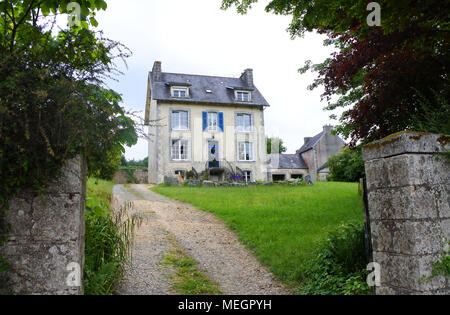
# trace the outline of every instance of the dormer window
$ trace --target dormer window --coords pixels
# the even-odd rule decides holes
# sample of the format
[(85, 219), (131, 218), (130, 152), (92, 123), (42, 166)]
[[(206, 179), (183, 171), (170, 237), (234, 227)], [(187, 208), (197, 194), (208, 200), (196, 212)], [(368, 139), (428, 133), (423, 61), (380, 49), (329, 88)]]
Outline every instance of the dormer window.
[(241, 91), (237, 90), (239, 91), (235, 91), (236, 100), (240, 102), (250, 102), (251, 100), (251, 92), (249, 91)]
[(188, 87), (184, 87), (175, 86), (171, 87), (171, 93), (172, 97), (177, 98), (185, 98), (189, 97), (189, 89)]

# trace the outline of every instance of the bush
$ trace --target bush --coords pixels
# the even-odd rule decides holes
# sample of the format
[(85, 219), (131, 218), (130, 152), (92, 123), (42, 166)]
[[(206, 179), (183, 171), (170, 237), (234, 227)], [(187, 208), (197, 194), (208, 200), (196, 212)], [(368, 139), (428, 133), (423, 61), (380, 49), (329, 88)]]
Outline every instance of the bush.
[(365, 176), (364, 162), (362, 158), (362, 151), (361, 147), (351, 150), (346, 148), (340, 153), (333, 156), (329, 158), (327, 164), (330, 170), (330, 180), (334, 181), (349, 182), (357, 182), (361, 178)]
[(119, 210), (112, 211), (110, 208), (111, 194), (113, 183), (95, 179), (88, 180), (88, 197), (86, 203), (85, 265), (84, 270), (84, 283), (86, 295), (108, 295), (113, 294), (119, 280), (121, 280), (124, 272), (124, 267), (129, 261), (134, 229), (139, 220), (134, 217), (129, 218), (126, 214), (127, 207), (123, 207)]
[(316, 257), (305, 264), (305, 268), (303, 274), (304, 285), (302, 286), (301, 293), (311, 295), (355, 295), (368, 294), (370, 289), (366, 282), (367, 273), (366, 268), (366, 260), (364, 242), (364, 224), (356, 223), (342, 225), (337, 229), (329, 233), (328, 237), (321, 245)]

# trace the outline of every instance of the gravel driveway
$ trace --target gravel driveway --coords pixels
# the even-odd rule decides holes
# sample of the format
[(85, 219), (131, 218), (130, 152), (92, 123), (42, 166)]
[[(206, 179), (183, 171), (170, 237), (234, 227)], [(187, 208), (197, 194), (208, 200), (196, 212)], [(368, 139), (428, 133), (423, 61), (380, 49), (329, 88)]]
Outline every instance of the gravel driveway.
[(228, 229), (222, 221), (210, 213), (202, 211), (189, 204), (172, 200), (149, 190), (150, 185), (116, 185), (113, 192), (115, 202), (132, 201), (134, 206), (134, 211), (139, 212), (144, 219), (143, 223), (136, 233), (132, 264), (127, 271), (126, 279), (121, 285), (118, 294), (176, 294), (171, 291), (168, 276), (176, 272), (169, 266), (159, 264), (169, 251), (172, 245), (167, 239), (169, 235), (175, 238), (179, 246), (183, 248), (188, 255), (199, 263), (200, 269), (213, 281), (219, 284), (220, 289), (223, 293), (233, 295), (267, 295), (290, 294), (288, 290), (264, 267), (257, 260), (239, 241), (237, 235)]

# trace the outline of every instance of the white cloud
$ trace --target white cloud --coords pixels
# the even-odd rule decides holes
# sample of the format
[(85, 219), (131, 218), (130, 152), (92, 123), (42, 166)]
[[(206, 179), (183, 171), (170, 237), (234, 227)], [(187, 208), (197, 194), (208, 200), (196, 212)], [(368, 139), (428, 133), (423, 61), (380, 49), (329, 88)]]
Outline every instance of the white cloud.
[[(314, 75), (310, 74), (300, 75), (297, 71), (309, 58), (314, 62), (320, 62), (330, 55), (331, 49), (322, 46), (323, 36), (308, 33), (304, 38), (291, 39), (286, 30), (291, 17), (273, 15), (265, 12), (263, 4), (258, 4), (244, 16), (237, 14), (233, 8), (227, 11), (220, 10), (221, 0), (153, 0), (149, 1), (135, 0), (108, 0), (108, 9), (98, 14), (99, 26), (107, 37), (121, 42), (133, 50), (133, 55), (128, 61), (129, 68), (119, 82), (111, 82), (110, 87), (123, 94), (125, 107), (144, 111), (146, 92), (147, 76), (155, 60), (162, 61), (163, 71), (238, 77), (245, 68), (253, 68), (255, 84), (271, 105), (265, 116), (267, 134), (279, 136), (286, 141), (288, 152), (294, 152), (302, 145), (304, 137), (314, 135), (321, 131), (324, 124), (333, 123), (329, 118), (330, 113), (323, 111), (324, 103), (320, 103), (320, 90), (308, 91), (307, 86), (313, 81)], [(127, 148), (126, 157), (140, 159), (147, 156), (147, 143), (142, 139), (135, 147)]]

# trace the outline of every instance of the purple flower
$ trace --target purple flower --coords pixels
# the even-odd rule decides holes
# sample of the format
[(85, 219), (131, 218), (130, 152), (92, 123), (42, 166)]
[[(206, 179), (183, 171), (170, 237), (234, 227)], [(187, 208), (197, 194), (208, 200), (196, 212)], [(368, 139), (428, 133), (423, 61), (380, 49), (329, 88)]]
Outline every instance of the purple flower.
[(232, 175), (228, 178), (231, 180), (242, 180), (242, 177), (238, 175)]

